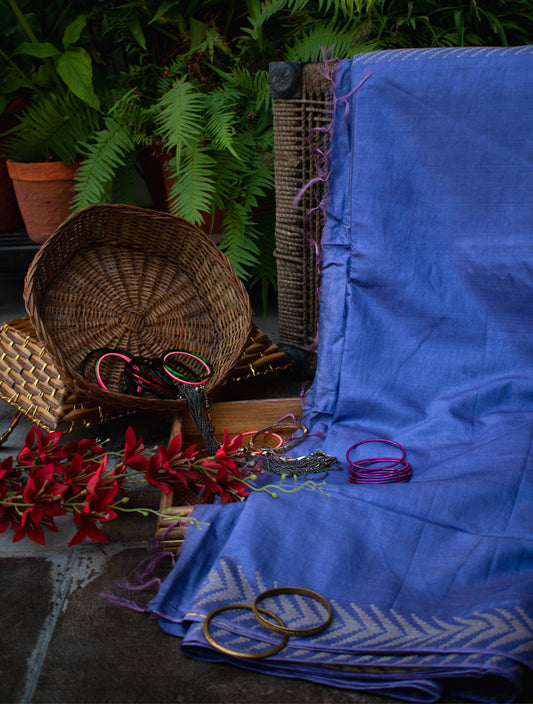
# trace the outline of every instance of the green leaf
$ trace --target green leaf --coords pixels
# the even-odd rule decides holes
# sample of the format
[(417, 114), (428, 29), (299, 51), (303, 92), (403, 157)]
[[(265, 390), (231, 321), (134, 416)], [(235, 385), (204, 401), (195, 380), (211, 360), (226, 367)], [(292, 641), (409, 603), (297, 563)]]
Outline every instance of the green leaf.
[(68, 49), (56, 60), (56, 67), (60, 76), (71, 91), (75, 95), (95, 109), (99, 109), (99, 101), (93, 89), (92, 80), (92, 63), (89, 54), (81, 47)]
[(15, 134), (8, 144), (9, 157), (19, 161), (43, 161), (51, 157), (69, 164), (77, 159), (81, 151), (81, 146), (97, 126), (99, 113), (70, 93), (66, 98), (55, 96), (35, 97), (28, 108), (20, 115)]
[(52, 88), (56, 84), (57, 76), (54, 68), (54, 64), (51, 65), (47, 62), (41, 64), (35, 72), (33, 78), (36, 85), (47, 90)]
[(143, 28), (139, 20), (138, 15), (134, 14), (129, 18), (127, 23), (130, 31), (132, 35), (141, 48), (145, 50), (146, 48), (146, 39)]
[(161, 3), (151, 20), (147, 24), (151, 24), (155, 22), (161, 18), (173, 5), (180, 4), (175, 0), (167, 0)]
[(38, 43), (40, 42), (22, 42), (15, 48), (14, 55), (23, 55), (32, 56), (36, 58), (46, 58), (58, 56), (61, 54), (52, 43), (46, 42)]
[(65, 29), (62, 40), (64, 48), (67, 48), (78, 41), (81, 35), (81, 33), (86, 25), (86, 15), (80, 15), (69, 24)]
[(225, 214), (223, 224), (223, 235), (220, 247), (228, 257), (240, 278), (244, 280), (248, 279), (252, 268), (258, 262), (260, 251), (255, 241), (257, 235), (250, 217), (243, 206), (234, 200), (226, 203)]
[(97, 132), (85, 152), (86, 157), (81, 163), (76, 173), (74, 189), (76, 194), (73, 200), (73, 204), (76, 210), (89, 205), (110, 201), (113, 183), (120, 168), (125, 165), (129, 157), (136, 149), (128, 129), (111, 118), (106, 118), (105, 127)]
[(190, 49), (194, 51), (198, 49), (203, 41), (206, 34), (207, 27), (206, 23), (196, 19), (192, 17), (189, 24), (190, 30)]
[(182, 149), (197, 142), (202, 129), (205, 98), (203, 94), (197, 91), (192, 84), (187, 81), (187, 77), (183, 76), (177, 79), (170, 90), (165, 93), (157, 104), (156, 123), (156, 132), (165, 138), (168, 147), (175, 151), (178, 166), (180, 165)]
[(200, 224), (206, 212), (211, 210), (215, 192), (214, 159), (198, 145), (191, 149), (187, 149), (182, 160), (175, 180), (171, 187), (169, 203), (169, 208), (172, 213), (177, 214), (194, 224)]
[(233, 145), (236, 133), (235, 126), (238, 122), (238, 118), (237, 111), (231, 96), (222, 89), (213, 91), (213, 92), (206, 98), (207, 116), (206, 131), (210, 135), (213, 147), (219, 150), (227, 150), (236, 157), (238, 157)]

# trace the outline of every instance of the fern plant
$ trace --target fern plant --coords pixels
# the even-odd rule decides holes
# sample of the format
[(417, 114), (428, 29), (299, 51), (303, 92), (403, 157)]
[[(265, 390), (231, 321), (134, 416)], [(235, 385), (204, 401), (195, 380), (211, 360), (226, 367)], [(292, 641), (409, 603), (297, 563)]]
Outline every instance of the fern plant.
[(156, 105), (156, 132), (163, 140), (172, 155), (169, 167), (171, 182), (169, 205), (171, 211), (179, 214), (195, 224), (201, 224), (216, 210), (224, 211), (221, 248), (225, 251), (237, 272), (243, 279), (247, 278), (260, 253), (256, 241), (260, 236), (254, 223), (253, 212), (259, 202), (273, 186), (273, 169), (270, 155), (272, 139), (269, 115), (253, 113), (257, 100), (265, 102), (263, 93), (268, 95), (267, 76), (263, 73), (258, 96), (248, 93), (243, 85), (246, 81), (253, 82), (251, 76), (242, 71), (235, 76), (226, 76), (226, 82), (206, 94), (184, 76), (178, 77)]
[(102, 124), (83, 148), (84, 159), (77, 175), (75, 207), (117, 199), (129, 199), (122, 187), (141, 148), (152, 145), (168, 152), (169, 210), (199, 225), (209, 220), (216, 209), (224, 211), (221, 246), (242, 278), (263, 288), (275, 280), (273, 221), (260, 220), (260, 209), (268, 202), (273, 190), (273, 129), (267, 74), (269, 61), (321, 61), (326, 50), (332, 58), (348, 58), (361, 51), (412, 46), (439, 46), (492, 43), (530, 43), (533, 37), (531, 0), (487, 0), (483, 3), (435, 0), (262, 0), (191, 0), (187, 1), (133, 0), (127, 3), (105, 5), (100, 34), (115, 46), (118, 37), (126, 70), (116, 77), (121, 87), (110, 110), (102, 113)]
[(80, 156), (81, 146), (99, 126), (100, 118), (98, 112), (72, 94), (68, 94), (64, 96), (53, 93), (48, 93), (33, 101), (21, 115), (17, 126), (8, 142), (5, 152), (5, 156), (19, 162), (33, 162), (46, 161), (52, 158), (70, 165)]

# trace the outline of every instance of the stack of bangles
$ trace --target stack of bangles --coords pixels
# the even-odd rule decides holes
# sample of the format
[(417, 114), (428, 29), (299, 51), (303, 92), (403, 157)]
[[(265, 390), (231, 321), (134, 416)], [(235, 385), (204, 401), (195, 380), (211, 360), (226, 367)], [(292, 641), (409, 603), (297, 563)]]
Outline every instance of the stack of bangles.
[(212, 375), (212, 370), (209, 362), (199, 355), (185, 350), (169, 350), (158, 358), (134, 356), (120, 349), (100, 348), (89, 353), (82, 362), (80, 369), (81, 374), (85, 376), (89, 368), (100, 387), (105, 390), (109, 390), (102, 364), (109, 359), (124, 361), (123, 376), (127, 391), (132, 394), (141, 395), (145, 392), (161, 398), (178, 398), (186, 395), (179, 389), (181, 384), (200, 387), (204, 385)]
[[(405, 458), (406, 455), (405, 450), (400, 444), (390, 440), (379, 438), (375, 438), (357, 442), (349, 448), (346, 454), (346, 458), (349, 464), (349, 483), (362, 483), (369, 484), (403, 482), (409, 481), (412, 475), (412, 466)], [(359, 459), (355, 461), (350, 458), (350, 454), (358, 447), (364, 444), (373, 442), (376, 443), (384, 443), (397, 447), (401, 452), (401, 457), (372, 457)]]
[[(249, 659), (257, 659), (267, 657), (275, 654), (285, 647), (290, 636), (303, 637), (315, 635), (322, 632), (331, 624), (333, 616), (331, 605), (323, 596), (313, 590), (297, 587), (277, 587), (265, 591), (258, 595), (252, 605), (245, 603), (228, 604), (216, 608), (207, 615), (203, 624), (203, 634), (210, 645), (220, 651), (228, 655)], [(219, 614), (230, 610), (247, 610), (252, 611), (257, 622), (262, 626), (270, 631), (282, 635), (281, 641), (269, 649), (259, 652), (243, 652), (231, 649), (216, 641), (209, 629), (212, 619)], [(279, 596), (288, 597), (292, 596), (299, 597), (300, 602), (302, 597), (311, 599), (324, 607), (324, 619), (319, 623), (310, 627), (296, 628), (288, 627), (278, 614), (259, 606), (259, 604), (267, 599), (272, 599)]]

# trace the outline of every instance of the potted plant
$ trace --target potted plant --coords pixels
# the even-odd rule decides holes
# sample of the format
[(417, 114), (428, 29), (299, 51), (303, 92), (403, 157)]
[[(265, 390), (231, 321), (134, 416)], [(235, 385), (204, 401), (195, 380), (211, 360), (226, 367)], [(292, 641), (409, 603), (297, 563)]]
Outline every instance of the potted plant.
[(11, 76), (17, 80), (21, 92), (28, 100), (28, 106), (19, 115), (18, 123), (4, 134), (6, 142), (3, 152), (28, 234), (34, 241), (43, 242), (68, 215), (76, 161), (80, 155), (82, 146), (100, 123), (100, 103), (93, 86), (92, 58), (79, 42), (86, 23), (86, 16), (81, 14), (73, 18), (64, 17), (64, 22), (55, 30), (60, 32), (61, 45), (52, 42), (42, 26), (37, 26), (34, 14), (24, 14), (15, 0), (7, 0), (10, 9), (26, 36), (26, 41), (14, 43), (2, 50), (2, 58)]

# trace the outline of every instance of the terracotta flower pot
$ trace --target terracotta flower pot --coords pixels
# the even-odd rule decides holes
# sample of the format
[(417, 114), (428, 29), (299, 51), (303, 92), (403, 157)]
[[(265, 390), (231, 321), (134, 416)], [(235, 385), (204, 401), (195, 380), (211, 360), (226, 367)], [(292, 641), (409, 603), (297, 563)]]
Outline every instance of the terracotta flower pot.
[(38, 243), (42, 243), (52, 235), (58, 227), (70, 214), (69, 206), (73, 193), (73, 181), (76, 165), (68, 166), (61, 162), (23, 163), (7, 160), (7, 166), (9, 174), (12, 180), (18, 203), (29, 238)]

